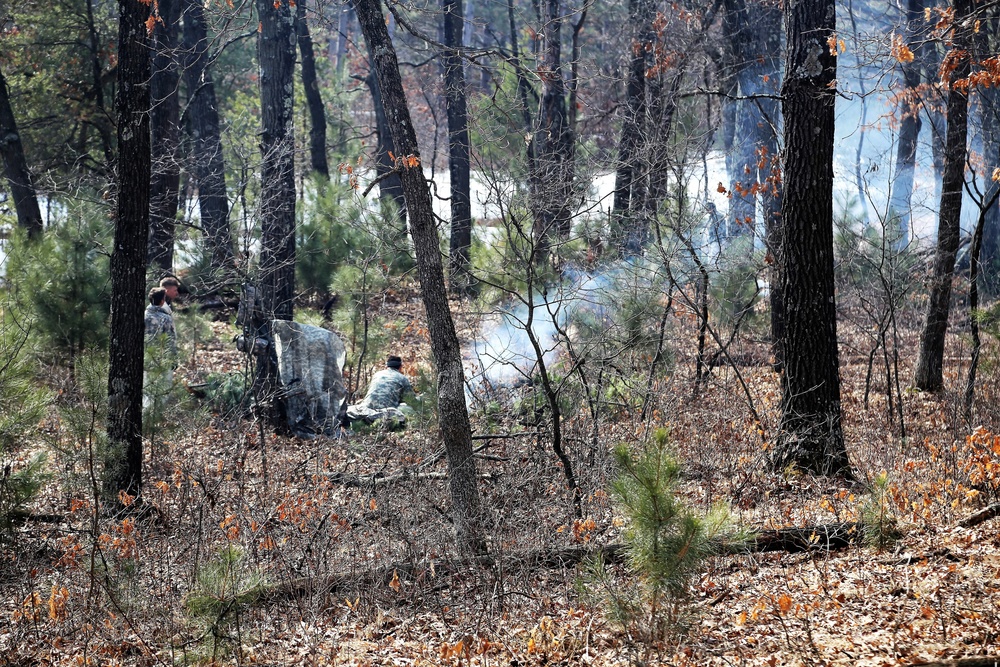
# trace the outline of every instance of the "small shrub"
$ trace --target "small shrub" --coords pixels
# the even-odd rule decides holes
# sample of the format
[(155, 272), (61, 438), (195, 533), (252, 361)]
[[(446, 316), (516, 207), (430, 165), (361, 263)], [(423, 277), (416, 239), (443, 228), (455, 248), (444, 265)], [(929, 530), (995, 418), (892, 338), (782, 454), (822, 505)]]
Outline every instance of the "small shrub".
[(875, 478), (871, 489), (861, 506), (861, 520), (864, 530), (864, 540), (867, 545), (881, 550), (892, 544), (899, 536), (896, 519), (893, 509), (888, 474), (883, 472)]
[(624, 516), (627, 525), (624, 535), (627, 564), (624, 582), (611, 579), (601, 562), (590, 565), (588, 578), (593, 590), (595, 583), (607, 613), (633, 641), (654, 645), (681, 631), (691, 578), (700, 568), (705, 558), (713, 553), (713, 540), (726, 531), (729, 524), (728, 513), (720, 508), (707, 515), (700, 515), (686, 506), (677, 496), (680, 466), (671, 454), (666, 430), (660, 429), (636, 458), (624, 444), (616, 449), (615, 456), (620, 472), (611, 485), (611, 494)]

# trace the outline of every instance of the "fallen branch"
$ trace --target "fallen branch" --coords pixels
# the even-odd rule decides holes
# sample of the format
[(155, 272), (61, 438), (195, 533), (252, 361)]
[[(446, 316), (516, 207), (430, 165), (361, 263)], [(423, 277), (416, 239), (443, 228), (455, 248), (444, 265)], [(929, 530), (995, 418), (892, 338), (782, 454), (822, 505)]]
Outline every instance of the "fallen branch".
[(990, 505), (959, 522), (959, 526), (967, 528), (976, 526), (1000, 515), (1000, 501)]
[(864, 536), (863, 526), (856, 522), (833, 523), (797, 528), (785, 528), (754, 533), (748, 540), (719, 545), (718, 552), (729, 554), (772, 552), (779, 551), (790, 553), (799, 553), (817, 550), (832, 551), (862, 543)]
[[(408, 480), (423, 479), (447, 479), (448, 475), (445, 471), (423, 472), (416, 472), (405, 471), (392, 475), (377, 473), (370, 475), (351, 475), (343, 473), (329, 473), (329, 479), (333, 483), (349, 487), (364, 488), (387, 486)], [(492, 479), (495, 475), (486, 473), (478, 475), (478, 479)]]
[(1000, 656), (978, 656), (940, 661), (912, 663), (912, 667), (1000, 667)]

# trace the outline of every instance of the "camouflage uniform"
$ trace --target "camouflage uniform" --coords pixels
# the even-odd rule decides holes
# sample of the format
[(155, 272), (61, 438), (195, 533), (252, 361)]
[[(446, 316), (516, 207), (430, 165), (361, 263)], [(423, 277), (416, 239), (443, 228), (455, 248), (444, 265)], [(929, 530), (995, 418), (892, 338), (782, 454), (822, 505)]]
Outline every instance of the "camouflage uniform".
[(144, 316), (145, 328), (145, 341), (147, 345), (155, 343), (160, 335), (166, 336), (166, 349), (172, 357), (176, 357), (177, 353), (176, 334), (174, 323), (168, 306), (158, 306), (151, 304), (146, 307)]
[(144, 315), (145, 329), (146, 359), (143, 381), (143, 411), (155, 410), (159, 414), (164, 410), (166, 398), (173, 385), (173, 369), (176, 365), (177, 353), (176, 332), (172, 317), (167, 307), (149, 304)]
[(362, 402), (347, 407), (347, 418), (351, 421), (363, 421), (370, 424), (378, 420), (382, 420), (389, 424), (390, 429), (403, 427), (406, 422), (406, 412), (399, 409), (409, 407), (401, 401), (407, 393), (413, 394), (413, 388), (408, 378), (400, 372), (392, 368), (386, 368), (373, 376), (368, 392)]
[(404, 396), (407, 392), (413, 393), (413, 388), (409, 379), (399, 371), (391, 368), (387, 368), (376, 373), (373, 377), (367, 393), (360, 405), (372, 409), (397, 408), (402, 401)]

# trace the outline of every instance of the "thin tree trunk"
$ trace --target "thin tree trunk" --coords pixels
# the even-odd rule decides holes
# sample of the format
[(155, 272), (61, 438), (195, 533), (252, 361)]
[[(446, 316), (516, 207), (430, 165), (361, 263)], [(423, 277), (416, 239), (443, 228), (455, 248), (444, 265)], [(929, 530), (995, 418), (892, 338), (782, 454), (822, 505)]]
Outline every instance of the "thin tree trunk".
[(296, 30), (301, 63), (301, 73), (310, 120), (310, 154), (312, 169), (325, 178), (329, 178), (329, 169), (326, 152), (326, 135), (327, 125), (324, 107), (320, 93), (316, 70), (314, 50), (306, 18), (306, 0), (298, 0), (296, 7)]
[(439, 429), (448, 455), (449, 479), (458, 545), (463, 552), (482, 553), (487, 549), (482, 527), (479, 496), (471, 440), (471, 429), (464, 393), (465, 384), (460, 347), (448, 303), (443, 266), (428, 186), (423, 174), (415, 135), (394, 51), (378, 0), (355, 0), (355, 6), (377, 76), (388, 118), (392, 119), (389, 127), (403, 163), (400, 174), (406, 201), (417, 264), (417, 270), (438, 376)]
[(116, 105), (119, 153), (117, 170), (114, 247), (110, 262), (111, 288), (111, 336), (109, 346), (108, 401), (107, 433), (109, 444), (104, 474), (102, 492), (106, 499), (115, 503), (121, 491), (134, 497), (139, 495), (142, 485), (142, 389), (144, 330), (145, 274), (149, 217), (149, 191), (151, 172), (149, 111), (150, 107), (150, 60), (146, 24), (151, 6), (132, 0), (119, 0), (118, 77)]
[(147, 263), (166, 271), (173, 271), (174, 230), (179, 198), (180, 169), (178, 159), (180, 132), (179, 120), (180, 116), (178, 86), (180, 77), (177, 58), (180, 0), (158, 0), (161, 21), (154, 25), (153, 38), (152, 71), (150, 84), (152, 107), (150, 111), (152, 163), (150, 226)]
[(955, 82), (966, 79), (971, 71), (968, 50), (971, 44), (970, 27), (964, 24), (972, 9), (971, 0), (954, 0), (955, 14), (953, 48), (949, 57), (955, 59), (955, 68), (950, 72), (947, 117), (947, 142), (939, 212), (938, 237), (933, 272), (930, 282), (930, 296), (920, 340), (920, 347), (914, 380), (915, 387), (924, 391), (939, 391), (943, 386), (943, 360), (955, 262), (961, 233), (960, 223), (964, 185), (967, 140), (968, 96), (967, 87), (956, 86)]
[(832, 53), (827, 41), (835, 38), (835, 3), (831, 0), (802, 0), (786, 5), (787, 54), (782, 105), (784, 120), (784, 187), (782, 205), (783, 234), (780, 256), (786, 327), (782, 348), (784, 371), (782, 378), (781, 421), (772, 463), (778, 470), (793, 464), (813, 473), (851, 475), (841, 424), (840, 386), (834, 284), (833, 231), (833, 174), (836, 55)]
[(393, 172), (396, 166), (394, 160), (389, 157), (390, 153), (395, 156), (399, 155), (389, 129), (389, 125), (383, 104), (383, 100), (380, 85), (373, 69), (364, 79), (372, 96), (374, 114), (376, 122), (377, 145), (376, 150), (376, 176), (379, 182), (379, 197), (382, 202), (395, 210), (401, 224), (406, 216), (406, 204), (399, 175)]
[(191, 139), (192, 172), (198, 185), (199, 206), (202, 229), (212, 269), (219, 272), (221, 279), (230, 278), (235, 270), (233, 244), (229, 220), (229, 208), (225, 177), (225, 165), (220, 132), (220, 121), (214, 84), (208, 65), (208, 38), (203, 6), (200, 0), (183, 0), (183, 56), (184, 76), (188, 97), (188, 129)]
[(32, 177), (25, 158), (23, 146), (10, 102), (7, 84), (2, 71), (0, 71), (0, 157), (2, 157), (5, 174), (13, 197), (18, 224), (32, 238), (39, 238), (43, 230), (43, 223)]
[(472, 287), (469, 271), (472, 225), (470, 183), (470, 144), (467, 113), (465, 70), (460, 53), (463, 31), (462, 0), (443, 0), (444, 24), (444, 44), (448, 48), (443, 55), (449, 146), (449, 157), (451, 224), (449, 256), (451, 287), (453, 291), (466, 292)]

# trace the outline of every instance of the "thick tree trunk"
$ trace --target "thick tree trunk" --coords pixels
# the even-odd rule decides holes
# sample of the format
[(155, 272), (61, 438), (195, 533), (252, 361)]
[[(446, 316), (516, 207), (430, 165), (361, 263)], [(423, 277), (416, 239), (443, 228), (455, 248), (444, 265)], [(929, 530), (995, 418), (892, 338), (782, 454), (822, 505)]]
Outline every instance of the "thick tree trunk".
[[(899, 94), (900, 103), (898, 109), (900, 120), (896, 159), (895, 172), (892, 183), (889, 203), (891, 228), (886, 231), (891, 235), (892, 246), (898, 251), (904, 249), (910, 242), (911, 201), (914, 184), (914, 177), (918, 139), (922, 123), (920, 116), (920, 62), (915, 58), (907, 62), (905, 56), (901, 61), (902, 89)], [(918, 41), (923, 21), (923, 0), (907, 0), (905, 16), (905, 45), (915, 54), (920, 51)]]
[(465, 71), (460, 53), (463, 31), (462, 0), (443, 0), (444, 24), (444, 45), (450, 48), (443, 55), (449, 145), (449, 157), (451, 225), (449, 252), (449, 269), (452, 291), (467, 292), (471, 286), (469, 271), (472, 225), (470, 185), (470, 145), (467, 112)]
[(208, 68), (208, 38), (203, 6), (200, 0), (183, 0), (183, 54), (184, 78), (188, 96), (188, 128), (191, 139), (192, 172), (198, 184), (199, 208), (203, 234), (213, 271), (218, 272), (223, 280), (231, 278), (235, 269), (233, 243), (229, 220), (229, 208), (225, 177), (225, 168), (220, 129), (220, 121), (213, 79)]
[(146, 28), (151, 6), (132, 0), (119, 0), (118, 75), (116, 106), (119, 156), (118, 155), (114, 245), (110, 263), (111, 285), (111, 331), (109, 351), (107, 436), (109, 442), (103, 481), (103, 493), (106, 499), (115, 502), (121, 492), (137, 497), (142, 487), (142, 397), (146, 252), (149, 223), (149, 192), (151, 171), (149, 108), (150, 47)]
[(0, 156), (3, 162), (5, 175), (14, 201), (18, 224), (32, 238), (39, 238), (43, 229), (43, 223), (32, 178), (25, 157), (22, 143), (10, 102), (6, 80), (0, 70)]
[(539, 114), (539, 127), (535, 138), (537, 149), (535, 164), (538, 171), (537, 188), (534, 194), (534, 212), (533, 233), (536, 263), (546, 262), (550, 255), (553, 238), (564, 239), (569, 235), (571, 222), (571, 202), (574, 171), (572, 160), (574, 137), (568, 118), (565, 81), (562, 73), (561, 50), (562, 13), (560, 0), (543, 0), (543, 34), (545, 45), (542, 64), (539, 72), (543, 88)]
[(787, 56), (783, 89), (784, 142), (785, 148), (782, 218), (784, 227), (780, 254), (786, 330), (782, 346), (784, 369), (782, 377), (781, 422), (772, 464), (780, 469), (792, 464), (817, 474), (851, 474), (842, 431), (834, 278), (833, 237), (833, 171), (836, 56), (832, 53), (827, 41), (835, 38), (835, 4), (833, 0), (799, 0), (786, 5)]
[(633, 31), (628, 69), (626, 76), (626, 98), (621, 121), (622, 125), (616, 173), (612, 218), (616, 227), (615, 234), (620, 255), (627, 256), (641, 252), (642, 238), (646, 235), (640, 208), (645, 200), (646, 175), (642, 167), (640, 151), (646, 132), (647, 109), (646, 98), (646, 76), (653, 47), (654, 34), (652, 28), (653, 6), (650, 0), (629, 0), (629, 20)]
[(180, 0), (158, 0), (161, 21), (154, 24), (153, 39), (152, 70), (150, 85), (152, 107), (150, 113), (152, 145), (152, 171), (150, 213), (150, 229), (147, 260), (149, 264), (165, 271), (173, 271), (174, 228), (178, 205), (180, 174), (178, 150), (180, 137), (178, 83), (180, 78), (177, 57)]
[(388, 118), (392, 119), (390, 130), (404, 164), (400, 174), (407, 203), (411, 231), (417, 262), (417, 272), (438, 374), (438, 400), (439, 426), (448, 456), (449, 481), (454, 510), (457, 541), (462, 552), (485, 553), (486, 545), (481, 523), (480, 505), (471, 440), (471, 430), (464, 392), (464, 376), (460, 347), (448, 304), (443, 267), (429, 190), (422, 171), (416, 138), (406, 101), (395, 53), (378, 0), (355, 0), (355, 6), (379, 81)]
[(914, 377), (914, 387), (924, 391), (939, 391), (943, 386), (943, 360), (955, 262), (961, 234), (960, 222), (964, 184), (967, 142), (968, 88), (955, 83), (968, 77), (970, 70), (969, 49), (971, 45), (971, 27), (964, 24), (972, 9), (972, 0), (954, 0), (955, 18), (952, 50), (948, 57), (955, 59), (955, 68), (950, 72), (947, 114), (947, 137), (939, 213), (938, 235), (933, 272), (930, 281), (930, 294), (923, 328), (921, 333), (919, 354)]
[(330, 177), (326, 151), (326, 134), (327, 126), (324, 106), (320, 95), (316, 69), (314, 50), (306, 18), (306, 0), (298, 0), (296, 7), (296, 31), (301, 62), (301, 72), (306, 101), (310, 117), (310, 154), (312, 170), (326, 178)]
[(261, 148), (262, 158), (260, 204), (261, 234), (260, 280), (262, 295), (262, 307), (271, 319), (292, 320), (295, 283), (295, 220), (293, 82), (295, 58), (295, 16), (289, 0), (258, 0), (257, 5), (261, 23), (258, 42), (262, 120)]

